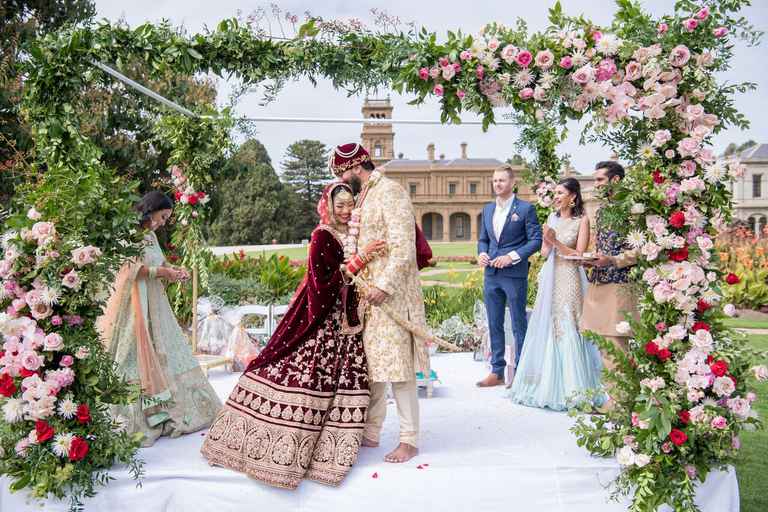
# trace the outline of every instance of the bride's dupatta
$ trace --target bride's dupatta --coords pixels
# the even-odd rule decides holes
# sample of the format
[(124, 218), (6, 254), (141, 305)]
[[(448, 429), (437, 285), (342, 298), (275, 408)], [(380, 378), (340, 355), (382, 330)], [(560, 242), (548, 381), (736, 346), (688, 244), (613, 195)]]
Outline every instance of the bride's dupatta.
[[(169, 385), (160, 363), (148, 330), (142, 304), (139, 285), (139, 271), (145, 266), (141, 260), (131, 259), (123, 265), (117, 275), (103, 315), (97, 320), (96, 326), (105, 347), (112, 355), (120, 367), (123, 363), (123, 359), (130, 354), (130, 347), (125, 344), (136, 342), (138, 382), (131, 378), (131, 383), (138, 383), (142, 391), (142, 407), (150, 425), (161, 423), (165, 419), (157, 416), (161, 412), (158, 402), (167, 400), (171, 397)], [(132, 324), (132, 337), (125, 331)]]

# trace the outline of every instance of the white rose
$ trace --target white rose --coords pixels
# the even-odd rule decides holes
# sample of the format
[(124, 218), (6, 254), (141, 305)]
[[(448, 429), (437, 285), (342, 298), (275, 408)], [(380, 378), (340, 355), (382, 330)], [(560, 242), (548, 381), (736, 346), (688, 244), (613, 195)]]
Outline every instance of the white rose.
[(641, 203), (634, 203), (631, 208), (631, 213), (637, 215), (641, 214), (645, 212), (645, 206)]
[(732, 304), (729, 303), (724, 306), (723, 309), (724, 314), (729, 317), (735, 317), (736, 315), (736, 307)]
[(757, 380), (762, 382), (768, 380), (768, 368), (764, 365), (759, 365), (752, 368), (752, 371), (756, 379)]
[(650, 463), (651, 459), (651, 457), (647, 455), (642, 453), (639, 453), (635, 455), (635, 465), (639, 467), (642, 467)]
[(631, 328), (630, 324), (626, 321), (622, 321), (617, 324), (616, 325), (616, 330), (619, 334), (624, 335), (628, 334), (631, 332)]
[(629, 466), (635, 463), (635, 454), (630, 446), (623, 446), (617, 453), (617, 461), (620, 465), (625, 466)]
[(35, 220), (36, 221), (42, 218), (42, 217), (41, 213), (37, 211), (34, 207), (33, 207), (29, 209), (27, 213), (27, 217), (31, 220)]

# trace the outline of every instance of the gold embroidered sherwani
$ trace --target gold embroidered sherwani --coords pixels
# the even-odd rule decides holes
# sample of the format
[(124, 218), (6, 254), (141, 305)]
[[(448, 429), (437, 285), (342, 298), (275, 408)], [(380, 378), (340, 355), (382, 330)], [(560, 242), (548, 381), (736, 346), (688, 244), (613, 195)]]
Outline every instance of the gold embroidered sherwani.
[[(415, 220), (410, 197), (401, 185), (376, 171), (371, 176), (361, 209), (361, 222), (358, 246), (363, 247), (373, 240), (384, 240), (387, 244), (387, 254), (374, 260), (366, 267), (364, 276), (375, 286), (388, 294), (387, 304), (399, 315), (417, 325), (426, 325), (423, 297), (416, 261), (415, 236)], [(363, 339), (368, 362), (371, 382), (393, 382), (414, 381), (416, 371), (423, 371), (427, 368), (416, 368), (415, 361), (428, 362), (427, 347), (422, 339), (416, 339), (379, 308), (371, 307), (366, 315)]]

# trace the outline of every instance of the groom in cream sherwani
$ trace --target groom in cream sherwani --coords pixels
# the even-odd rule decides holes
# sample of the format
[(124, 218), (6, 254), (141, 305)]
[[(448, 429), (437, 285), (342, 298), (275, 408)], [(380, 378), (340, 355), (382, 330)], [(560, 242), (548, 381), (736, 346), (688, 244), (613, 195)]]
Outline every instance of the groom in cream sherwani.
[(384, 303), (400, 317), (420, 326), (426, 326), (423, 298), (416, 259), (415, 234), (415, 219), (409, 195), (400, 184), (384, 176), (376, 170), (367, 151), (359, 144), (351, 143), (336, 147), (330, 159), (330, 166), (334, 174), (350, 184), (358, 197), (357, 207), (360, 211), (360, 229), (358, 247), (362, 247), (374, 240), (384, 240), (387, 244), (387, 254), (371, 261), (362, 274), (373, 286), (364, 299), (372, 306), (366, 314), (363, 338), (368, 363), (371, 398), (362, 444), (369, 447), (377, 447), (387, 408), (386, 392), (387, 384), (391, 383), (400, 422), (399, 445), (385, 457), (385, 461), (396, 463), (406, 462), (418, 454), (419, 408), (415, 375), (417, 371), (428, 372), (428, 355), (424, 340), (417, 338), (398, 324), (378, 306)]

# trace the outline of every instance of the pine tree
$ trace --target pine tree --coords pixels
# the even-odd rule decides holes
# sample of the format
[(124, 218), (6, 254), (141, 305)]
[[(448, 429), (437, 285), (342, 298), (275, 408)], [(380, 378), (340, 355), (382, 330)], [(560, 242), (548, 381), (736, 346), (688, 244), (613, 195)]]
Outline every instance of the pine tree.
[(286, 158), (282, 165), (283, 171), (281, 176), (282, 182), (290, 185), (293, 189), (307, 204), (313, 208), (321, 197), (323, 187), (330, 177), (327, 164), (327, 147), (320, 141), (304, 139), (291, 144), (287, 150)]

